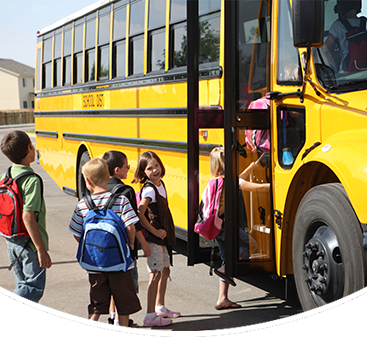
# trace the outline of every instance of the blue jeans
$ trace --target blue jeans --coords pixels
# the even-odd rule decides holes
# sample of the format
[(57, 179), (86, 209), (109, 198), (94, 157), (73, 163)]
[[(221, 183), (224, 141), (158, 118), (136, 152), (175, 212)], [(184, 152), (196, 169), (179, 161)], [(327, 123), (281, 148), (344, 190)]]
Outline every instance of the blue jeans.
[(46, 281), (46, 269), (39, 266), (38, 254), (32, 250), (32, 249), (28, 244), (22, 254), (21, 252), (26, 243), (29, 238), (23, 237), (18, 237), (13, 239), (7, 240), (8, 253), (11, 264), (20, 255), (18, 261), (14, 264), (13, 268), (16, 288), (13, 292), (18, 295), (35, 302), (39, 301), (43, 295)]

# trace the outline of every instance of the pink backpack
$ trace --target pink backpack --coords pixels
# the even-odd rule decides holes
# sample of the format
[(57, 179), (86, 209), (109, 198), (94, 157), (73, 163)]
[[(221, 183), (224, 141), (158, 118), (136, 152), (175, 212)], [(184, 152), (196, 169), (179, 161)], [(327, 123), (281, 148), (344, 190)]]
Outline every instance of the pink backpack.
[[(270, 151), (270, 130), (245, 130), (246, 140), (246, 144), (248, 148), (252, 151), (258, 151), (269, 153)], [(267, 110), (270, 106), (270, 100), (265, 97), (256, 100), (250, 103), (249, 109), (258, 109)]]

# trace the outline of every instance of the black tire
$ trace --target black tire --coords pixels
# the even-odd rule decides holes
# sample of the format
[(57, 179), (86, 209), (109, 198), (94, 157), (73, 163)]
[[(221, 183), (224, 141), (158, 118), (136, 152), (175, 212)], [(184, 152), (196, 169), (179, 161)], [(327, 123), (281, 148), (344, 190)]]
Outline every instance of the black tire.
[(365, 285), (364, 255), (362, 231), (358, 220), (342, 185), (337, 183), (321, 185), (313, 188), (306, 193), (300, 204), (296, 215), (293, 236), (293, 262), (294, 274), (297, 291), (303, 310), (309, 310), (334, 301), (362, 289)]
[(90, 156), (88, 152), (89, 151), (83, 151), (81, 155), (78, 168), (77, 185), (78, 190), (77, 191), (78, 198), (79, 200), (83, 198), (86, 194), (86, 193), (90, 194), (89, 190), (86, 187), (85, 181), (82, 172), (82, 168), (84, 164), (90, 160)]

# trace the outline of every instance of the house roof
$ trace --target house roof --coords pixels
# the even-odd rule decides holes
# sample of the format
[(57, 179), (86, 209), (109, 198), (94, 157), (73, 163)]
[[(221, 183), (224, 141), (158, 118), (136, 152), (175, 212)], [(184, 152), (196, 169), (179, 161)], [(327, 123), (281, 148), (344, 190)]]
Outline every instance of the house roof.
[(10, 59), (1, 59), (0, 57), (0, 68), (10, 71), (19, 75), (19, 76), (30, 77), (34, 77), (35, 71), (35, 69), (31, 67), (15, 61)]

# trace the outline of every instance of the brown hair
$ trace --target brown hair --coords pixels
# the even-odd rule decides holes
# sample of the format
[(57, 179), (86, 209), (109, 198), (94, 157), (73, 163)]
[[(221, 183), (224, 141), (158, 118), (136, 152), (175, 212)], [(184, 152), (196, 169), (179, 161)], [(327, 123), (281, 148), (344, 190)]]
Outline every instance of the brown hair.
[(361, 12), (361, 9), (362, 5), (361, 0), (338, 0), (337, 3), (337, 10), (340, 14), (344, 16), (351, 10), (355, 10), (357, 14)]
[(149, 161), (153, 159), (156, 159), (158, 163), (161, 167), (161, 178), (163, 178), (165, 174), (165, 168), (161, 160), (158, 156), (157, 154), (152, 151), (147, 151), (140, 155), (137, 165), (137, 166), (132, 183), (144, 183), (147, 179), (145, 172), (144, 172), (147, 166)]
[(102, 183), (103, 183), (109, 179), (109, 175), (108, 166), (105, 160), (104, 160), (100, 158), (90, 159), (84, 166), (83, 164), (82, 170), (83, 176), (89, 179), (93, 187)]
[(115, 175), (114, 171), (115, 167), (122, 168), (125, 163), (127, 159), (127, 157), (123, 152), (111, 150), (112, 151), (108, 151), (103, 155), (102, 159), (104, 159), (107, 163), (109, 171), (110, 176), (111, 176)]
[(29, 136), (24, 132), (19, 130), (15, 130), (6, 134), (3, 138), (1, 142), (1, 150), (9, 159), (11, 161), (16, 164), (20, 164), (23, 159), (27, 156), (28, 152), (28, 148), (31, 143)]
[(216, 147), (211, 151), (210, 156), (210, 171), (213, 177), (219, 176), (223, 176), (225, 173), (224, 149), (223, 147)]

